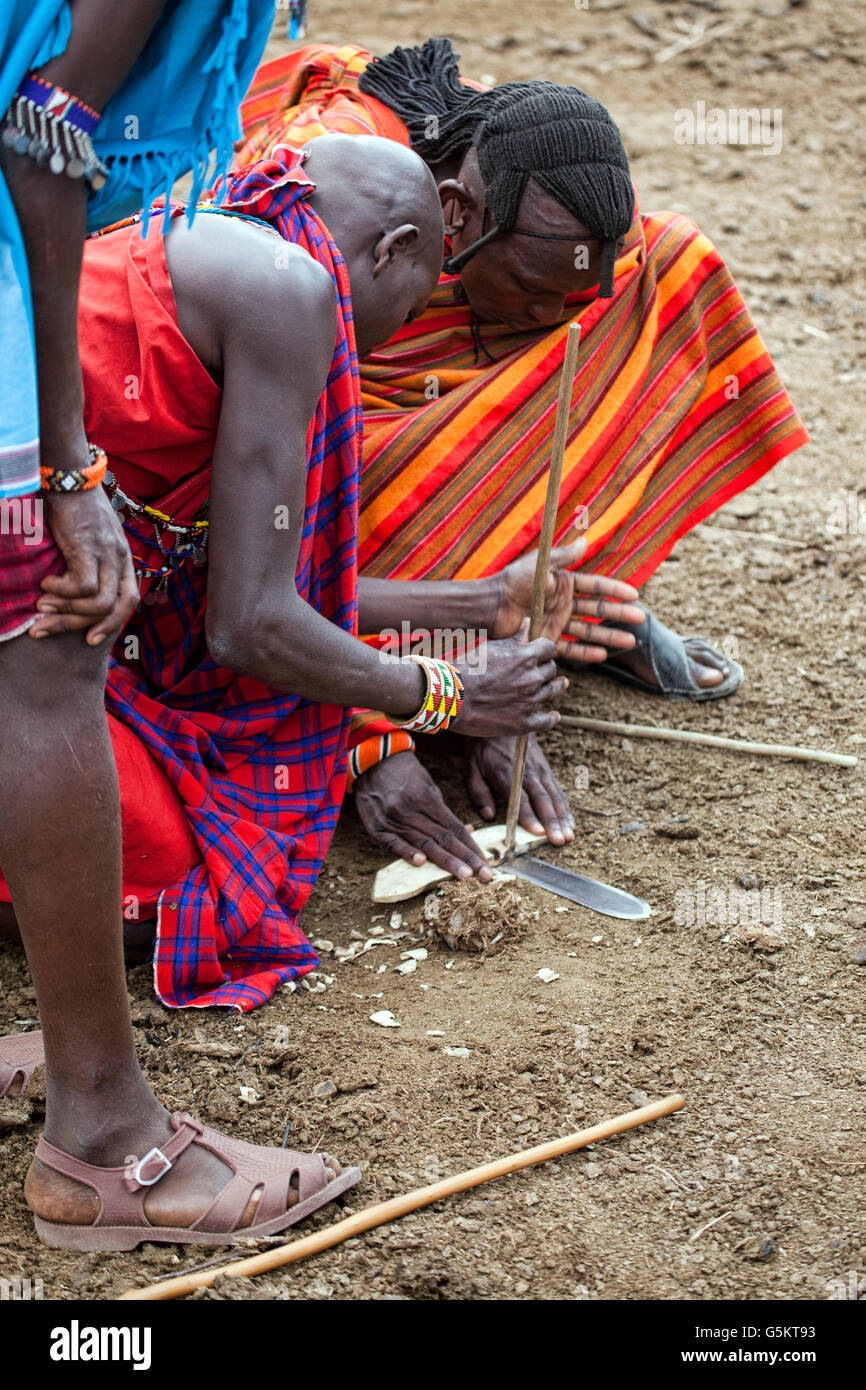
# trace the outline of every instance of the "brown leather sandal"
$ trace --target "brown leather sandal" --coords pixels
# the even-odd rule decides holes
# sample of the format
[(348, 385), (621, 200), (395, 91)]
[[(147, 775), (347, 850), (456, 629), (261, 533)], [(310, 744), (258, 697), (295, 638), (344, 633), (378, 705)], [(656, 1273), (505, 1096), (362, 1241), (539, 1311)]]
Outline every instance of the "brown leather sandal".
[[(93, 1189), (101, 1205), (96, 1221), (89, 1225), (48, 1222), (34, 1215), (36, 1234), (47, 1246), (85, 1251), (129, 1251), (143, 1241), (228, 1246), (240, 1237), (251, 1238), (281, 1233), (357, 1184), (363, 1175), (358, 1167), (347, 1168), (334, 1178), (322, 1154), (305, 1155), (295, 1151), (262, 1147), (235, 1140), (196, 1122), (187, 1113), (172, 1113), (173, 1137), (140, 1158), (132, 1157), (124, 1167), (106, 1168), (95, 1166), (66, 1154), (40, 1138), (35, 1156), (47, 1167)], [(209, 1209), (191, 1227), (161, 1227), (150, 1224), (144, 1210), (145, 1193), (170, 1171), (179, 1156), (194, 1142), (209, 1150), (234, 1172)], [(242, 1227), (238, 1225), (253, 1194), (260, 1189), (261, 1193), (254, 1224)], [(294, 1206), (287, 1205), (295, 1177), (298, 1200)]]
[(15, 1092), (15, 1099), (26, 1094), (27, 1087), (33, 1073), (39, 1065), (44, 1064), (44, 1051), (43, 1036), (41, 1031), (0, 1037), (0, 1098), (5, 1097), (18, 1080), (21, 1089)]

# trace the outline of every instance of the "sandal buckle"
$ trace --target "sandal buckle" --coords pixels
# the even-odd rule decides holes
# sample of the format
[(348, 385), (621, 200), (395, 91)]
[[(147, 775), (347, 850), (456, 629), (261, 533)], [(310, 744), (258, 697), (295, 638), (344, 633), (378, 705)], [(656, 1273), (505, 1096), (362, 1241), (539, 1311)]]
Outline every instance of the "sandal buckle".
[[(135, 1182), (142, 1186), (148, 1186), (155, 1185), (173, 1166), (172, 1161), (165, 1155), (161, 1149), (155, 1146), (136, 1162), (132, 1175)], [(147, 1178), (142, 1175), (143, 1167), (153, 1159), (161, 1160), (163, 1166), (155, 1176)]]

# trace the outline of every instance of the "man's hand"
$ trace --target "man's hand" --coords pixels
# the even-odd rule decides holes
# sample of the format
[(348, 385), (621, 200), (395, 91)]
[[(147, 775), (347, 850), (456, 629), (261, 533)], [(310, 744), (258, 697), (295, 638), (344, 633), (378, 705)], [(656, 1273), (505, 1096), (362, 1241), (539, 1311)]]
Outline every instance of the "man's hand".
[(462, 823), (448, 808), (436, 784), (413, 752), (407, 751), (387, 757), (362, 774), (355, 783), (354, 794), (359, 815), (368, 834), (388, 851), (418, 867), (428, 860), (460, 879), (466, 879), (475, 874), (482, 881), (490, 881), (491, 873), (482, 852)]
[(524, 639), (529, 625), (526, 619), (517, 638), (485, 643), (472, 654), (471, 662), (460, 662), (459, 671), (464, 684), (463, 707), (452, 728), (463, 734), (483, 738), (548, 730), (559, 721), (559, 713), (543, 708), (568, 687), (568, 679), (557, 675), (556, 645), (545, 637), (528, 644)]
[(41, 615), (28, 631), (35, 638), (88, 628), (86, 643), (95, 646), (112, 637), (125, 625), (138, 603), (139, 594), (130, 551), (121, 524), (102, 487), (66, 495), (48, 493), (43, 500), (49, 528), (68, 566), (64, 575), (48, 575), (41, 583), (45, 593), (36, 604)]
[[(604, 618), (635, 624), (643, 622), (643, 612), (632, 605), (639, 595), (632, 585), (595, 574), (572, 571), (585, 552), (587, 542), (582, 538), (569, 545), (552, 550), (546, 585), (544, 635), (555, 641), (560, 655), (577, 662), (597, 662), (605, 659), (609, 650), (628, 650), (635, 644), (631, 634), (603, 626)], [(537, 552), (533, 551), (513, 562), (499, 573), (499, 603), (491, 635), (495, 638), (506, 638), (516, 633), (524, 617), (530, 613)], [(600, 622), (586, 622), (586, 618), (596, 618)]]
[[(566, 795), (549, 765), (534, 735), (529, 736), (519, 816), (519, 823), (532, 834), (545, 834), (551, 843), (560, 845), (574, 838), (574, 822)], [(485, 740), (473, 740), (466, 745), (467, 757), (466, 774), (468, 795), (483, 817), (489, 821), (494, 819), (497, 799), (507, 803), (510, 789), (515, 743), (515, 738), (496, 738)]]

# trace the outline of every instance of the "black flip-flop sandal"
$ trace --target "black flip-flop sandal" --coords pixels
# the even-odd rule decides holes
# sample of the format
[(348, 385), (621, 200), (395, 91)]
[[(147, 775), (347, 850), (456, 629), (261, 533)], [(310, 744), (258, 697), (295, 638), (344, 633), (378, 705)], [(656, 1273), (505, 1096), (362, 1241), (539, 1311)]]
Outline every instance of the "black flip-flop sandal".
[[(683, 638), (652, 615), (642, 604), (637, 604), (645, 614), (645, 622), (638, 626), (605, 619), (605, 625), (632, 633), (636, 639), (635, 647), (622, 656), (630, 656), (635, 652), (641, 653), (654, 671), (657, 685), (618, 664), (616, 657), (609, 657), (603, 662), (592, 664), (589, 669), (646, 693), (672, 699), (688, 699), (696, 702), (722, 699), (736, 691), (744, 679), (744, 669), (729, 657), (717, 652), (704, 638), (696, 637)], [(710, 687), (701, 687), (693, 677), (685, 644), (690, 642), (698, 642), (724, 660), (729, 668), (728, 673), (720, 683)]]

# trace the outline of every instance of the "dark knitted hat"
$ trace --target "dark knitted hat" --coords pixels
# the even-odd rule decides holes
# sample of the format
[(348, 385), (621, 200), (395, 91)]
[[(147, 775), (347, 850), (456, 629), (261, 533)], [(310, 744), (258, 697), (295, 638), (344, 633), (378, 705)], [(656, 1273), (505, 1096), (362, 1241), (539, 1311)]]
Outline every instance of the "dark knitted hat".
[(383, 58), (373, 60), (360, 79), (361, 90), (380, 99), (407, 123), (413, 148), (431, 164), (474, 145), (485, 186), (487, 207), (501, 233), (514, 229), (528, 181), (532, 179), (604, 243), (601, 295), (612, 293), (612, 270), (617, 240), (628, 232), (634, 213), (634, 198), (627, 157), (619, 130), (606, 108), (580, 89), (544, 81), (511, 82), (482, 93), (460, 84), (456, 57), (448, 39), (437, 38), (415, 49), (398, 49)]

